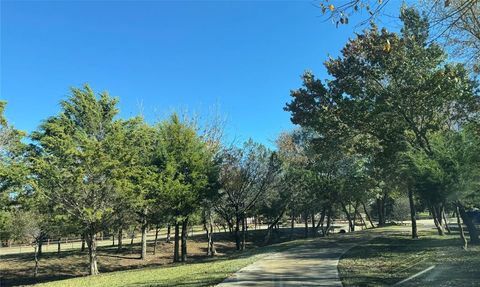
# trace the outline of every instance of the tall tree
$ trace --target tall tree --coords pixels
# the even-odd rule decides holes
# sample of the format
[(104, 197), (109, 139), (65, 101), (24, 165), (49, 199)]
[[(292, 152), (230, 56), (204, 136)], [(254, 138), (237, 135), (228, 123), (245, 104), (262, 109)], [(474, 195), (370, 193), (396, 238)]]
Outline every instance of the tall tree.
[(19, 203), (19, 196), (27, 191), (29, 172), (28, 164), (26, 160), (26, 145), (21, 141), (26, 134), (16, 129), (10, 124), (4, 116), (4, 111), (6, 107), (6, 102), (0, 100), (0, 236), (8, 245), (15, 239), (20, 237), (15, 235), (17, 228), (15, 221)]
[(220, 183), (223, 194), (223, 204), (228, 208), (227, 212), (231, 212), (234, 214), (227, 216), (234, 220), (234, 232), (237, 250), (245, 250), (246, 226), (246, 220), (247, 214), (266, 194), (267, 189), (271, 186), (280, 170), (280, 163), (277, 158), (276, 154), (270, 151), (264, 146), (250, 140), (243, 144), (242, 148), (233, 147), (226, 150), (222, 156), (222, 160), (220, 172)]
[(25, 159), (26, 145), (21, 141), (26, 134), (16, 129), (11, 125), (9, 124), (4, 116), (4, 111), (6, 106), (6, 102), (0, 100), (0, 206), (7, 207), (10, 199), (10, 192), (17, 188), (21, 188), (26, 182), (29, 172)]
[[(426, 18), (413, 9), (402, 9), (401, 18), (404, 24), (400, 34), (388, 32), (384, 29), (380, 31), (376, 26), (352, 39), (344, 48), (340, 57), (328, 60), (326, 66), (329, 73), (333, 78), (326, 87), (309, 73), (304, 76), (305, 89), (300, 89), (292, 93), (294, 100), (288, 104), (286, 109), (292, 112), (292, 122), (314, 128), (326, 139), (342, 141), (345, 135), (356, 134), (364, 134), (367, 140), (373, 140), (383, 148), (400, 151), (408, 146), (423, 152), (428, 156), (433, 155), (429, 136), (437, 131), (460, 124), (475, 115), (478, 105), (473, 82), (469, 78), (469, 74), (462, 65), (446, 63), (446, 55), (439, 45), (428, 42), (429, 24)], [(412, 211), (412, 236), (416, 238), (415, 215)], [(414, 212), (412, 191), (409, 191), (411, 206)], [(399, 146), (398, 142), (406, 144)]]
[[(146, 124), (141, 116), (123, 122), (123, 127), (122, 144), (124, 147), (117, 156), (121, 159), (121, 164), (119, 168), (123, 169), (122, 176), (119, 180), (122, 184), (122, 195), (118, 208), (121, 209), (126, 208), (133, 211), (132, 217), (136, 218), (139, 224), (141, 232), (141, 253), (140, 258), (145, 261), (147, 254), (147, 238), (148, 226), (155, 211), (161, 205), (157, 205), (160, 190), (157, 179), (159, 177), (155, 171), (154, 159), (155, 161), (154, 150), (156, 146), (155, 133), (155, 129)], [(118, 210), (117, 213), (124, 213), (124, 210)], [(129, 206), (125, 207), (125, 201), (127, 201)]]
[(467, 227), (471, 243), (479, 243), (479, 233), (467, 210), (475, 208), (479, 208), (480, 199), (478, 178), (480, 177), (480, 131), (478, 122), (474, 122), (463, 126), (459, 129), (438, 133), (432, 138), (432, 144), (434, 152), (433, 163), (429, 164), (436, 167), (435, 171), (437, 176), (435, 183), (440, 186), (447, 198), (457, 210), (464, 223)]
[(71, 94), (67, 100), (61, 101), (61, 112), (57, 115), (49, 118), (43, 122), (38, 131), (32, 133), (32, 140), (36, 143), (37, 153), (33, 160), (35, 174), (38, 179), (38, 190), (43, 193), (45, 197), (59, 205), (63, 211), (70, 214), (72, 218), (76, 219), (85, 231), (89, 253), (89, 274), (93, 275), (98, 274), (97, 257), (97, 233), (103, 230), (112, 217), (115, 207), (114, 203), (117, 196), (117, 180), (122, 172), (117, 168), (120, 164), (119, 154), (124, 150), (118, 137), (122, 126), (120, 122), (114, 119), (118, 112), (116, 99), (110, 97), (106, 92), (102, 93), (97, 97), (94, 92), (87, 84), (83, 88), (72, 88)]
[[(158, 144), (155, 150), (155, 157), (154, 162), (157, 168), (159, 175), (159, 184), (162, 190), (161, 195), (168, 211), (174, 218), (175, 229), (174, 252), (174, 261), (187, 261), (187, 238), (189, 219), (192, 214), (197, 210), (202, 202), (208, 195), (210, 191), (211, 159), (212, 154), (207, 148), (206, 144), (198, 134), (195, 126), (186, 120), (182, 122), (177, 115), (173, 114), (170, 119), (161, 123), (157, 126), (158, 130)], [(179, 252), (180, 247), (180, 225), (181, 227), (181, 257)]]

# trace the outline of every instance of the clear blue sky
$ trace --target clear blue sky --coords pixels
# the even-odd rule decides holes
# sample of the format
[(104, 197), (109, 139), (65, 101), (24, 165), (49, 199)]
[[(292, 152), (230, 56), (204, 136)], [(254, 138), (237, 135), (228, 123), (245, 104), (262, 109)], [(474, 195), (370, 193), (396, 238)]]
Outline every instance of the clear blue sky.
[(265, 1), (233, 2), (215, 1), (209, 2), (115, 1), (52, 1), (1, 1), (1, 77), (0, 98), (8, 101), (6, 117), (18, 128), (29, 132), (37, 128), (42, 120), (59, 112), (58, 102), (68, 95), (70, 87), (87, 83), (98, 92), (106, 90), (112, 95), (120, 98), (121, 117), (133, 116), (142, 111), (149, 122), (163, 117), (172, 110), (190, 110), (204, 115), (213, 106), (219, 106), (220, 112), (228, 117), (227, 128), (228, 137), (244, 140), (250, 137), (259, 142), (270, 144), (280, 131), (292, 128), (288, 113), (283, 111), (284, 104), (289, 100), (289, 91), (301, 86), (300, 76), (307, 68), (323, 79), (326, 75), (322, 64), (329, 54), (335, 56), (352, 34), (353, 26), (337, 28), (332, 23), (324, 21), (318, 8), (310, 1), (281, 2)]

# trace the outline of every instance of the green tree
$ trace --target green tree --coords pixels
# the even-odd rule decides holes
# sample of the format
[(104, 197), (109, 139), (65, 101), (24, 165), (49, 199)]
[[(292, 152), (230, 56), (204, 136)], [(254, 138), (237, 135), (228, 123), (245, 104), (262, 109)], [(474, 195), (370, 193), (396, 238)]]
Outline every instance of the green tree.
[(432, 143), (434, 154), (433, 161), (430, 165), (435, 167), (435, 183), (441, 187), (442, 194), (458, 209), (459, 215), (467, 227), (469, 232), (469, 236), (472, 243), (479, 243), (479, 233), (472, 220), (466, 210), (480, 207), (480, 199), (478, 178), (480, 177), (480, 135), (477, 121), (463, 126), (459, 129), (451, 130), (436, 134), (432, 139)]
[[(161, 123), (157, 126), (158, 138), (157, 144), (154, 151), (155, 153), (154, 163), (157, 169), (159, 176), (159, 188), (161, 188), (161, 197), (167, 212), (174, 217), (175, 230), (174, 245), (174, 261), (187, 261), (187, 238), (189, 219), (194, 212), (198, 210), (203, 200), (209, 196), (210, 189), (211, 161), (212, 154), (207, 148), (206, 144), (198, 134), (195, 126), (191, 123), (187, 121), (182, 122), (176, 114), (173, 114), (170, 119)], [(180, 232), (180, 223), (181, 225), (181, 258), (179, 240)]]
[(237, 250), (244, 250), (247, 229), (246, 222), (247, 213), (251, 211), (258, 202), (266, 196), (266, 192), (275, 181), (281, 166), (276, 154), (272, 152), (262, 145), (249, 140), (245, 142), (242, 148), (234, 147), (227, 149), (223, 152), (222, 157), (219, 180), (222, 194), (222, 200), (219, 204), (223, 205), (222, 213), (226, 220), (231, 220), (235, 222), (229, 222), (234, 228), (234, 233)]
[[(437, 131), (459, 124), (478, 113), (478, 102), (474, 91), (475, 84), (463, 66), (446, 62), (446, 54), (437, 43), (428, 41), (429, 27), (428, 20), (413, 9), (404, 8), (400, 17), (404, 24), (400, 34), (389, 32), (384, 29), (380, 30), (375, 26), (349, 41), (342, 51), (342, 55), (335, 59), (329, 59), (325, 64), (332, 79), (326, 87), (309, 72), (304, 75), (304, 88), (292, 92), (293, 101), (285, 108), (292, 113), (292, 122), (315, 129), (320, 135), (323, 141), (345, 141), (345, 138), (363, 135), (365, 140), (370, 140), (384, 149), (401, 152), (408, 147), (420, 150), (428, 156), (433, 155), (429, 136)], [(414, 208), (413, 191), (409, 190), (409, 194), (412, 210), (412, 236), (417, 238)]]
[(6, 107), (6, 102), (0, 100), (0, 239), (8, 245), (14, 240), (18, 239), (14, 231), (16, 228), (14, 221), (18, 203), (19, 196), (26, 191), (26, 187), (28, 183), (29, 170), (26, 158), (26, 146), (22, 141), (25, 135), (22, 131), (17, 130), (13, 126), (9, 124), (4, 116), (4, 111)]
[(121, 200), (117, 202), (120, 205), (117, 213), (124, 213), (129, 210), (124, 216), (121, 215), (117, 218), (123, 218), (127, 216), (135, 217), (140, 226), (141, 234), (141, 259), (145, 261), (147, 254), (147, 238), (148, 226), (156, 209), (159, 205), (156, 204), (160, 189), (158, 185), (158, 175), (155, 169), (154, 162), (155, 158), (154, 154), (155, 144), (155, 129), (146, 124), (141, 116), (123, 122), (122, 135), (122, 140), (123, 149), (119, 150), (120, 154), (116, 155), (121, 159), (120, 167), (123, 171), (122, 176), (119, 180), (122, 192)]
[(57, 115), (49, 118), (43, 122), (38, 131), (34, 132), (31, 136), (37, 147), (37, 154), (32, 158), (35, 175), (38, 180), (38, 191), (61, 208), (79, 223), (85, 231), (89, 253), (89, 274), (93, 275), (98, 274), (97, 259), (97, 233), (103, 230), (112, 217), (115, 207), (114, 203), (118, 195), (117, 189), (118, 183), (117, 179), (122, 177), (123, 170), (119, 168), (121, 160), (118, 156), (124, 148), (119, 139), (122, 127), (121, 122), (114, 119), (118, 112), (116, 106), (117, 100), (111, 97), (105, 92), (100, 94), (98, 98), (90, 87), (86, 85), (82, 88), (72, 88), (71, 95), (67, 100), (61, 101), (61, 112)]
[(0, 206), (1, 206), (0, 210), (8, 206), (11, 198), (11, 193), (16, 191), (14, 189), (21, 189), (23, 185), (27, 183), (27, 178), (29, 173), (25, 158), (26, 146), (22, 141), (25, 135), (22, 131), (17, 130), (9, 124), (3, 114), (6, 106), (6, 102), (0, 100)]

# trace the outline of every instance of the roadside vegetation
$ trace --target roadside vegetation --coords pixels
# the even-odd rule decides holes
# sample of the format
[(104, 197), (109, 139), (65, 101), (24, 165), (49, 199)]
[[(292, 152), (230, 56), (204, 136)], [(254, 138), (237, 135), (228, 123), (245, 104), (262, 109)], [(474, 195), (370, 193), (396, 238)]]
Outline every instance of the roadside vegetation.
[(480, 263), (480, 245), (473, 246), (468, 251), (464, 251), (459, 248), (459, 240), (457, 231), (452, 235), (439, 236), (434, 230), (424, 230), (419, 233), (420, 239), (409, 239), (401, 232), (384, 237), (378, 237), (364, 244), (354, 247), (342, 256), (338, 266), (339, 273), (344, 286), (391, 286), (433, 266), (434, 268), (401, 284), (400, 286), (478, 286), (480, 279), (479, 267)]

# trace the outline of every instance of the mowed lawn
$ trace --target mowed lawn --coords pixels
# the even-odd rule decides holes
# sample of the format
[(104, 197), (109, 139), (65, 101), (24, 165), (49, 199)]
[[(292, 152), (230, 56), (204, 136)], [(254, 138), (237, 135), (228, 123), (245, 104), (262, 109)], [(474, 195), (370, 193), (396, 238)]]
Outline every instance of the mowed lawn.
[(143, 261), (139, 259), (140, 246), (138, 243), (130, 246), (127, 240), (123, 251), (117, 252), (116, 247), (99, 247), (99, 264), (100, 276), (92, 277), (87, 277), (88, 265), (88, 252), (72, 251), (63, 251), (59, 254), (52, 252), (45, 253), (40, 260), (39, 275), (38, 279), (32, 278), (34, 263), (32, 253), (0, 255), (0, 287), (15, 286), (49, 282), (47, 286), (174, 286), (181, 283), (187, 286), (207, 286), (223, 280), (230, 274), (254, 261), (260, 256), (299, 244), (292, 241), (303, 237), (303, 228), (296, 228), (293, 234), (286, 228), (275, 232), (270, 245), (264, 247), (264, 240), (265, 230), (250, 230), (247, 239), (247, 249), (244, 253), (235, 251), (235, 245), (231, 235), (227, 233), (217, 233), (215, 237), (218, 256), (211, 258), (205, 256), (206, 250), (205, 235), (196, 235), (189, 238), (188, 243), (189, 259), (187, 264), (172, 264), (173, 243), (166, 243), (162, 240), (157, 246), (156, 256), (152, 254), (153, 248), (153, 242), (149, 242), (147, 260)]
[(462, 244), (458, 233), (454, 229), (452, 234), (443, 236), (436, 235), (436, 230), (421, 230), (419, 239), (413, 240), (408, 237), (408, 233), (400, 232), (384, 237), (378, 237), (367, 243), (353, 248), (343, 255), (339, 263), (338, 269), (344, 286), (391, 286), (434, 265), (434, 268), (397, 286), (480, 286), (480, 246), (470, 246), (467, 252), (461, 249)]
[[(222, 234), (217, 236), (220, 255), (214, 258), (208, 258), (203, 255), (205, 243), (201, 236), (195, 236), (189, 239), (192, 256), (187, 264), (171, 264), (172, 244), (161, 243), (156, 256), (150, 255), (148, 260), (143, 262), (138, 259), (138, 246), (134, 244), (131, 255), (127, 249), (120, 254), (116, 254), (113, 248), (101, 249), (100, 267), (103, 274), (93, 277), (85, 276), (87, 268), (87, 256), (78, 252), (65, 252), (60, 255), (50, 253), (41, 260), (41, 277), (39, 281), (46, 282), (38, 286), (86, 286), (90, 287), (101, 286), (210, 286), (220, 282), (233, 273), (265, 256), (303, 244), (311, 240), (321, 240), (327, 246), (335, 242), (351, 243), (354, 237), (338, 235), (322, 239), (295, 239), (303, 237), (303, 229), (298, 227), (292, 237), (288, 229), (280, 229), (274, 239), (275, 244), (262, 246), (264, 230), (250, 231), (249, 248), (244, 252), (236, 252), (228, 234)], [(433, 229), (420, 228), (420, 240), (409, 239), (408, 227), (402, 226), (389, 227), (366, 230), (353, 236), (362, 237), (367, 234), (377, 236), (372, 240), (352, 248), (343, 255), (339, 263), (338, 270), (344, 286), (390, 286), (431, 266), (436, 266), (432, 270), (399, 286), (480, 286), (480, 246), (470, 246), (468, 251), (462, 250), (458, 233), (454, 230), (452, 235), (438, 236)], [(0, 266), (4, 277), (5, 266), (11, 272), (16, 270), (11, 263), (15, 263), (18, 268), (25, 268), (29, 273), (34, 264), (29, 257), (23, 266), (21, 260), (9, 258), (6, 262), (3, 257)], [(13, 276), (1, 286), (28, 284), (36, 283), (31, 277)]]
[(59, 287), (88, 286), (88, 287), (113, 286), (210, 286), (219, 283), (236, 271), (254, 262), (259, 259), (272, 253), (288, 249), (302, 243), (302, 239), (253, 249), (247, 251), (242, 254), (236, 254), (226, 258), (220, 258), (199, 263), (181, 264), (169, 267), (151, 268), (102, 274), (94, 277), (84, 277), (58, 281), (38, 285), (38, 286)]

